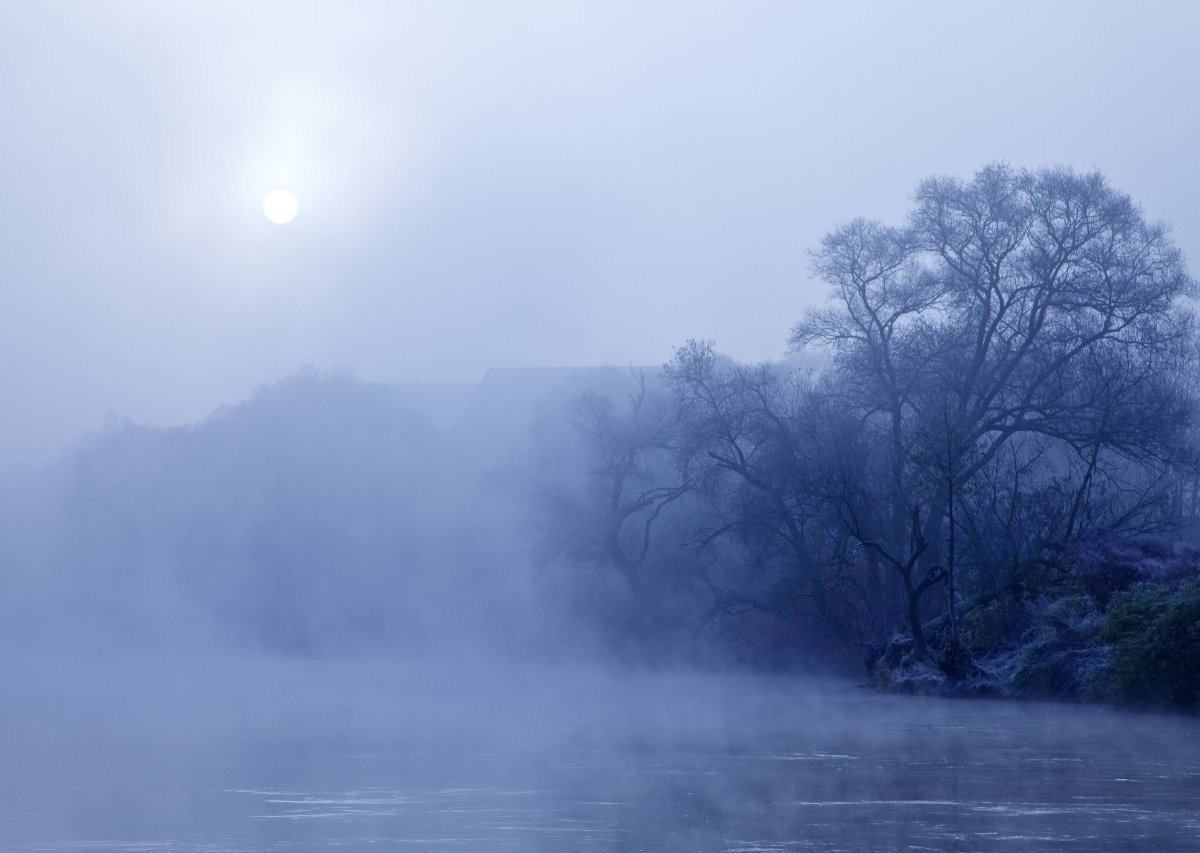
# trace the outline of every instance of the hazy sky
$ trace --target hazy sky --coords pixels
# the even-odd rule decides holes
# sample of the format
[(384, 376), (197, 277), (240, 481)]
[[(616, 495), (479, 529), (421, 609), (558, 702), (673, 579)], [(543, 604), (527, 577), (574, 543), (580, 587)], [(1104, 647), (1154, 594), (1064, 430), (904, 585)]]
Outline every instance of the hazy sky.
[[(661, 363), (688, 337), (710, 337), (734, 357), (760, 359), (780, 356), (789, 325), (824, 291), (808, 275), (805, 253), (833, 224), (856, 215), (898, 220), (917, 181), (930, 173), (967, 174), (987, 161), (1100, 168), (1155, 219), (1171, 221), (1195, 271), (1200, 260), (1200, 53), (1200, 3), (1180, 2), (581, 3), (329, 2), (65, 2), (15, 0), (4, 5), (0, 50), (0, 462), (42, 456), (111, 413), (158, 424), (190, 420), (306, 363), (385, 380), (474, 380), (489, 366)], [(263, 194), (277, 184), (294, 189), (301, 214), (288, 226), (270, 225), (259, 210)]]

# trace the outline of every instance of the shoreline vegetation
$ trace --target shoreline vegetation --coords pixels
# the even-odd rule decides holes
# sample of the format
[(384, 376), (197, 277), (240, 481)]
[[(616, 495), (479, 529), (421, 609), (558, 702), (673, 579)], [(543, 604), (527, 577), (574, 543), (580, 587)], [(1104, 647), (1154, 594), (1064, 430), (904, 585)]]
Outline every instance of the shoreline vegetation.
[[(1200, 713), (1200, 582), (1196, 580), (1193, 553), (1182, 579), (1137, 580), (1112, 594), (1106, 610), (1087, 591), (1042, 598), (1027, 607), (1027, 620), (1020, 641), (984, 650), (962, 650), (956, 656), (947, 642), (941, 655), (921, 662), (911, 656), (912, 641), (902, 635), (870, 648), (865, 663), (868, 686), (882, 691), (936, 696), (1021, 699), (1094, 703), (1133, 709)], [(1142, 543), (1151, 548), (1162, 543)]]
[[(867, 678), (876, 687), (907, 692), (1080, 700), (1194, 710), (1200, 700), (1200, 442), (1196, 416), (1200, 374), (1193, 299), (1198, 291), (1164, 225), (1151, 222), (1099, 174), (1057, 169), (1024, 171), (993, 163), (966, 180), (932, 177), (917, 188), (908, 221), (897, 227), (860, 219), (836, 227), (811, 254), (813, 271), (829, 288), (829, 299), (793, 327), (788, 362), (747, 366), (722, 357), (710, 342), (693, 341), (678, 349), (652, 391), (643, 373), (623, 405), (614, 392), (580, 392), (572, 409), (589, 479), (573, 501), (546, 509), (555, 533), (570, 530), (574, 564), (606, 566), (625, 582), (645, 625), (684, 621), (686, 589), (707, 602), (700, 621), (752, 663), (837, 657), (850, 644), (868, 645)], [(653, 546), (661, 540), (688, 542), (693, 560), (681, 568)], [(772, 617), (792, 630), (767, 627)]]

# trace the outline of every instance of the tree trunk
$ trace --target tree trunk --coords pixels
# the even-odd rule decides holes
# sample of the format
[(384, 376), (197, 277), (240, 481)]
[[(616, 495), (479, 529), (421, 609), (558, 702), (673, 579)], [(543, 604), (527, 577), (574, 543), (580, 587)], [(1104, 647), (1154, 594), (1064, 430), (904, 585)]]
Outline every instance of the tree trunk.
[(959, 631), (956, 607), (955, 565), (955, 493), (953, 480), (949, 484), (948, 512), (948, 538), (946, 572), (949, 626), (951, 642), (956, 648), (959, 644)]
[(912, 580), (912, 574), (911, 571), (902, 574), (907, 602), (907, 612), (913, 644), (912, 654), (914, 659), (922, 661), (927, 660), (928, 652), (924, 625), (921, 619), (919, 601), (922, 590), (918, 587), (914, 587)]

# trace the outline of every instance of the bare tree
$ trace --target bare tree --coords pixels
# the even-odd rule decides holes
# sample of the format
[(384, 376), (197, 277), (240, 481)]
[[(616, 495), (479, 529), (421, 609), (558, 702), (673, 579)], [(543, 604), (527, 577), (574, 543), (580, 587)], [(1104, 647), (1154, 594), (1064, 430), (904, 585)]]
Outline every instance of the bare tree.
[(639, 602), (650, 603), (642, 571), (651, 547), (652, 532), (664, 509), (690, 491), (690, 484), (675, 475), (671, 465), (676, 431), (674, 413), (663, 399), (648, 397), (644, 370), (634, 373), (635, 389), (629, 393), (624, 407), (619, 407), (610, 397), (593, 390), (582, 391), (576, 402), (576, 417), (589, 449), (589, 473), (601, 497), (601, 512), (597, 543), (612, 566), (618, 570)]
[(920, 597), (947, 574), (942, 553), (958, 491), (966, 488), (1018, 436), (1041, 435), (1099, 462), (1106, 452), (1133, 464), (1168, 459), (1188, 413), (1183, 399), (1156, 379), (1174, 370), (1193, 335), (1192, 319), (1179, 303), (1193, 289), (1179, 254), (1162, 226), (1147, 223), (1129, 198), (1111, 189), (1100, 175), (1053, 169), (1033, 173), (993, 164), (966, 181), (938, 177), (921, 183), (908, 225), (897, 229), (859, 220), (831, 232), (813, 255), (814, 269), (833, 289), (831, 306), (812, 312), (792, 330), (791, 347), (824, 346), (834, 351), (846, 403), (861, 411), (864, 425), (888, 450), (888, 516), (880, 537), (871, 539), (851, 514), (851, 531), (898, 570), (908, 598), (909, 624), (918, 658), (922, 655)]
[(632, 371), (630, 380), (575, 389), (554, 414), (559, 432), (565, 432), (565, 447), (552, 448), (551, 425), (544, 423), (535, 439), (537, 454), (533, 462), (541, 469), (533, 492), (537, 511), (536, 528), (546, 550), (568, 558), (572, 563), (598, 565), (615, 571), (629, 591), (641, 621), (662, 621), (664, 580), (654, 577), (655, 532), (668, 508), (689, 493), (690, 487), (675, 468), (676, 414), (663, 390), (652, 388), (644, 371)]
[(821, 451), (816, 442), (812, 389), (796, 376), (769, 365), (738, 365), (718, 357), (711, 343), (693, 341), (678, 350), (666, 373), (676, 392), (681, 424), (681, 461), (692, 484), (720, 508), (721, 523), (700, 535), (702, 546), (724, 536), (737, 536), (749, 549), (751, 571), (776, 564), (780, 569), (764, 587), (743, 576), (739, 590), (714, 590), (717, 600), (728, 599), (794, 619), (807, 604), (839, 639), (848, 640), (852, 634), (836, 592), (839, 578), (831, 577), (829, 553), (837, 544), (828, 542), (829, 509), (818, 486), (822, 470), (817, 461)]

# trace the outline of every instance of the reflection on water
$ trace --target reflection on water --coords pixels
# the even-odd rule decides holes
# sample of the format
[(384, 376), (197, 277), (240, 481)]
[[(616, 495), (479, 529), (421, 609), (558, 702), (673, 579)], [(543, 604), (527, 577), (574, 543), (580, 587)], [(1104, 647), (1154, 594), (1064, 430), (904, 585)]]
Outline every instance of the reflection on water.
[(295, 667), (224, 675), (203, 688), (177, 673), (162, 676), (153, 692), (119, 686), (122, 679), (97, 679), (86, 692), (42, 686), (12, 693), (0, 735), (0, 849), (23, 851), (163, 851), (229, 853), (237, 851), (649, 851), (1064, 850), (1196, 849), (1200, 821), (1200, 720), (1119, 713), (1103, 709), (880, 696), (843, 683), (780, 678), (649, 676), (619, 679), (548, 673), (480, 674), (453, 679), (384, 667)]

